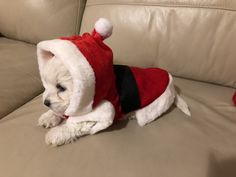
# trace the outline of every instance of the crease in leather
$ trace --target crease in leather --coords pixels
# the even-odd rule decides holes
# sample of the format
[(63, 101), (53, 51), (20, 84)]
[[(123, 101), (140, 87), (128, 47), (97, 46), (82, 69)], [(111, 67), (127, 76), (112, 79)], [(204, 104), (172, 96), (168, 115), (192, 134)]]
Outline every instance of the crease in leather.
[(0, 120), (0, 124), (6, 122), (10, 121), (6, 118), (9, 116), (9, 115), (20, 110), (21, 108), (30, 103), (35, 99), (41, 95), (43, 90), (41, 91), (40, 91), (34, 95), (31, 96), (33, 97), (29, 97), (26, 101), (25, 99), (25, 102), (20, 105), (19, 105), (15, 107), (11, 110), (8, 110), (10, 111), (6, 113), (2, 115), (1, 114)]
[[(80, 34), (80, 32), (82, 24), (84, 14), (86, 5), (86, 2), (84, 3), (80, 3), (82, 4), (82, 8), (80, 5), (80, 10), (78, 12), (78, 17), (80, 17), (80, 20), (78, 20), (78, 24), (79, 24), (77, 31), (77, 34)], [(88, 0), (84, 0), (86, 1), (87, 1)]]
[(77, 3), (78, 3), (77, 6), (77, 14), (76, 21), (75, 30), (75, 34), (79, 34), (82, 20), (85, 7), (86, 1), (84, 4), (84, 1), (78, 0)]
[(77, 3), (77, 11), (76, 15), (77, 13), (76, 21), (75, 30), (75, 34), (78, 34), (78, 30), (79, 20), (78, 22), (79, 16), (79, 10), (81, 6), (80, 1), (78, 0)]
[(209, 84), (222, 87), (235, 89), (236, 87), (230, 85), (226, 85), (221, 83), (217, 83), (212, 81), (205, 81), (200, 79), (190, 78), (191, 77), (187, 78), (185, 76), (181, 76), (173, 74), (170, 74), (176, 78), (182, 79), (186, 79), (190, 81), (193, 81), (206, 84)]
[[(197, 105), (200, 105), (204, 108), (208, 110), (208, 112), (211, 111), (211, 112), (226, 118), (229, 118), (228, 116), (223, 114), (212, 106), (212, 105), (209, 104), (211, 103), (206, 103), (200, 99), (199, 99), (196, 97), (189, 95), (185, 93), (184, 96), (185, 97), (186, 97), (197, 103), (199, 104)], [(190, 110), (191, 112), (191, 107)], [(229, 120), (231, 119), (227, 119)]]
[(86, 4), (86, 8), (89, 7), (93, 6), (108, 5), (126, 5), (147, 6), (153, 6), (168, 7), (185, 8), (196, 8), (218, 10), (235, 11), (236, 11), (236, 9), (234, 8), (227, 7), (223, 6), (205, 5), (198, 4), (200, 5), (194, 4), (190, 4), (192, 3), (187, 4), (181, 3), (172, 3), (174, 4), (168, 3), (150, 3), (127, 2), (126, 3), (122, 2), (110, 2), (108, 3), (93, 3), (89, 4), (89, 3)]

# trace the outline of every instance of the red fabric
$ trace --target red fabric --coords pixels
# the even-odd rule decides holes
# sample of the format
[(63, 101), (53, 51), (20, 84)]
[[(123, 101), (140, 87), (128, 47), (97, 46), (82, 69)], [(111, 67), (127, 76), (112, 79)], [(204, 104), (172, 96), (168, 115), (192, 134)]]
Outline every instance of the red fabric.
[[(95, 74), (95, 94), (94, 98), (93, 107), (97, 106), (102, 100), (106, 99), (112, 103), (116, 111), (115, 120), (120, 119), (122, 115), (121, 107), (119, 101), (119, 97), (116, 89), (115, 76), (113, 70), (113, 55), (112, 51), (108, 46), (103, 43), (103, 38), (94, 30), (92, 34), (86, 33), (81, 36), (63, 37), (61, 39), (70, 41), (76, 45), (87, 60), (91, 66)], [(131, 70), (134, 76), (138, 86), (141, 104), (141, 108), (151, 103), (163, 93), (168, 85), (169, 81), (169, 76), (167, 71), (157, 68), (149, 68), (145, 69), (134, 67), (130, 67)]]
[(130, 68), (135, 78), (136, 82), (138, 86), (139, 92), (140, 97), (141, 107), (144, 107), (152, 102), (162, 94), (166, 89), (168, 85), (169, 81), (169, 75), (167, 71), (157, 68), (148, 68), (144, 69), (135, 67), (132, 67)]
[(70, 117), (66, 115), (63, 115), (63, 119), (66, 120)]
[(232, 100), (235, 106), (236, 106), (236, 91), (233, 96)]
[(121, 108), (119, 102), (119, 98), (118, 94), (116, 90), (115, 80), (115, 76), (113, 70), (113, 55), (112, 51), (108, 46), (104, 44), (102, 40), (103, 40), (101, 36), (94, 30), (91, 36), (89, 33), (85, 33), (81, 36), (64, 37), (60, 39), (68, 40), (72, 42), (76, 45), (87, 60), (93, 69), (95, 74), (95, 95), (93, 105), (93, 107), (97, 106), (101, 101), (105, 99), (109, 101), (113, 104), (114, 107), (116, 112), (115, 119), (117, 119), (121, 118), (122, 114), (121, 113)]

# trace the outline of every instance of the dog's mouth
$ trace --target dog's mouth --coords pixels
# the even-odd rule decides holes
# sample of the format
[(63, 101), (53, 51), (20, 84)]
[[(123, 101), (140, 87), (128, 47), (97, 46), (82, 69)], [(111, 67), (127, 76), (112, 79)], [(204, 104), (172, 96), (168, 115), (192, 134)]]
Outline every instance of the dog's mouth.
[(62, 118), (66, 120), (70, 117), (69, 116), (64, 114), (62, 117)]
[(66, 120), (70, 117), (69, 116), (64, 114), (64, 112), (62, 113), (55, 112), (55, 111), (51, 109), (54, 113), (55, 114), (65, 120)]
[(52, 111), (61, 116), (64, 115), (65, 112), (67, 108), (67, 105), (55, 104), (51, 104), (51, 106), (49, 107)]

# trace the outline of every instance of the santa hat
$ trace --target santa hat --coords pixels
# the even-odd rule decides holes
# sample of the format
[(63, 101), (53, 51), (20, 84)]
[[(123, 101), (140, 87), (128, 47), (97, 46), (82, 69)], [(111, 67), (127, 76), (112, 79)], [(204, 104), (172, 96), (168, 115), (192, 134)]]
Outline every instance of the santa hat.
[(112, 51), (107, 45), (103, 43), (103, 40), (109, 37), (112, 33), (113, 26), (107, 19), (101, 18), (95, 23), (96, 24), (92, 33), (93, 34), (85, 33), (81, 36), (63, 37), (59, 39), (49, 40), (40, 42), (37, 46), (37, 51), (40, 74), (41, 74), (42, 69), (45, 65), (50, 59), (60, 59), (69, 71), (73, 79), (73, 93), (70, 99), (70, 104), (66, 111), (65, 110), (65, 115), (71, 116), (84, 114), (90, 112), (94, 106), (96, 106), (101, 100), (105, 98), (113, 103), (113, 105), (118, 105), (118, 97), (117, 93), (110, 92), (111, 89), (115, 90), (115, 78), (112, 65), (113, 63), (113, 56)]

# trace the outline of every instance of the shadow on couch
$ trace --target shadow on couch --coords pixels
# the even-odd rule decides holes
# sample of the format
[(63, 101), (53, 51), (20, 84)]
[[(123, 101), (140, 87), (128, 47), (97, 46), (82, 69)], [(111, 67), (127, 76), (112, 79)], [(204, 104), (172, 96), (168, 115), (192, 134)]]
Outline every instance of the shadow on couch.
[(210, 177), (236, 177), (236, 157), (231, 157), (226, 159), (220, 158), (222, 159), (215, 157), (217, 156), (212, 153), (209, 158), (209, 171), (207, 176)]

